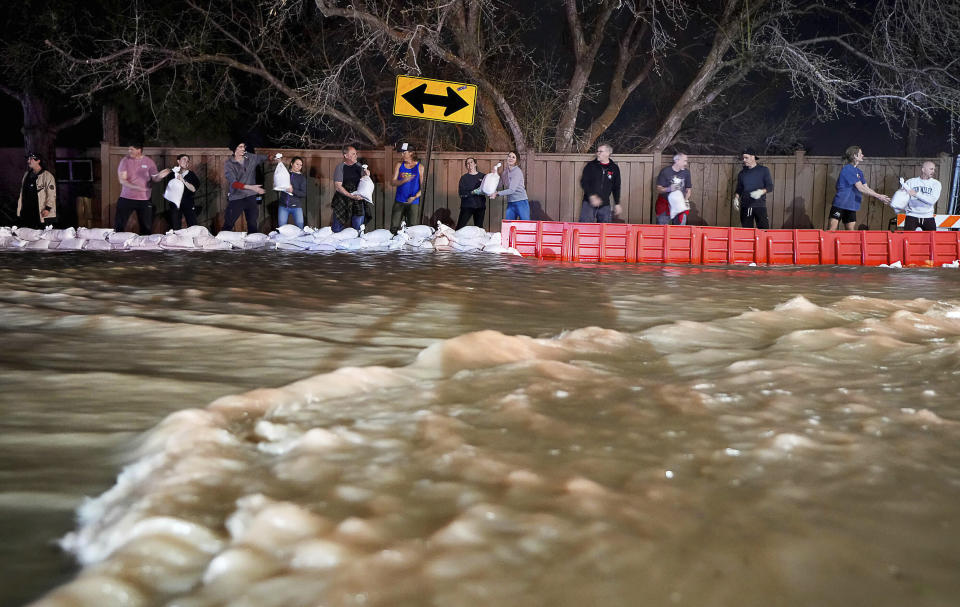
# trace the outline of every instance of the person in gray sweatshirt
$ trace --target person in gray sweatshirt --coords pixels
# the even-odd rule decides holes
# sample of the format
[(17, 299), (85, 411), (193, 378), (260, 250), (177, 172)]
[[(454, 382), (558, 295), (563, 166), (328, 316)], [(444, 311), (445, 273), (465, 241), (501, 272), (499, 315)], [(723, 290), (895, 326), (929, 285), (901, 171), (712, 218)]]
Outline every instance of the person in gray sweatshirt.
[(507, 204), (504, 217), (505, 220), (530, 220), (530, 208), (522, 171), (518, 165), (518, 154), (513, 150), (506, 155), (506, 165), (499, 184), (504, 188), (489, 197), (505, 196)]
[(256, 167), (266, 161), (268, 156), (246, 152), (246, 143), (239, 143), (235, 146), (233, 155), (225, 161), (224, 175), (228, 187), (228, 203), (222, 228), (223, 231), (231, 231), (241, 213), (245, 215), (248, 232), (253, 233), (258, 231), (258, 217), (259, 213), (258, 204), (262, 199), (265, 191), (261, 184), (256, 184)]

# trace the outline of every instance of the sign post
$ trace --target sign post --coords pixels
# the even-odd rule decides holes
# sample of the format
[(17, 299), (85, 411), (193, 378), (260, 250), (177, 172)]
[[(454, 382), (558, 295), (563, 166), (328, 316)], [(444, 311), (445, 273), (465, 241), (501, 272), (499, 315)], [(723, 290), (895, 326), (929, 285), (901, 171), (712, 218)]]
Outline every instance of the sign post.
[[(431, 121), (428, 131), (428, 140), (425, 152), (424, 183), (420, 186), (424, 192), (429, 175), (430, 163), (434, 141), (436, 122), (443, 122), (470, 125), (474, 124), (477, 96), (477, 85), (406, 76), (397, 76), (394, 101), (393, 114), (397, 116)], [(423, 222), (425, 195), (421, 195), (419, 223)]]

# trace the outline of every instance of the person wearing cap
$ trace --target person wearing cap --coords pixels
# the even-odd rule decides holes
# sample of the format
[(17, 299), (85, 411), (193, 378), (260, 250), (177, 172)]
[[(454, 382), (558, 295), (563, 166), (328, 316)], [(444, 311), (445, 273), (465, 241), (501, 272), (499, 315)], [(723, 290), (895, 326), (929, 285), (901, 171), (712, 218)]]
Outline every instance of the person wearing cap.
[(128, 155), (121, 160), (117, 169), (118, 179), (122, 187), (117, 203), (115, 231), (124, 232), (131, 213), (136, 212), (139, 225), (139, 233), (143, 235), (152, 233), (153, 209), (151, 199), (151, 182), (158, 182), (170, 173), (171, 169), (158, 170), (153, 160), (143, 155), (143, 145), (136, 143), (128, 147)]
[(353, 145), (346, 145), (341, 149), (343, 160), (334, 170), (333, 179), (335, 192), (331, 204), (333, 214), (331, 224), (332, 232), (339, 232), (349, 226), (359, 231), (367, 216), (366, 209), (366, 203), (362, 196), (356, 193), (360, 181), (365, 175), (369, 177), (369, 171), (363, 168), (358, 161), (358, 151)]
[(258, 231), (258, 221), (259, 211), (258, 204), (265, 192), (263, 186), (256, 183), (256, 170), (259, 165), (267, 160), (267, 155), (248, 153), (246, 144), (241, 142), (235, 145), (232, 156), (225, 161), (224, 176), (229, 187), (227, 199), (228, 201), (222, 231), (232, 231), (235, 223), (241, 214), (245, 216), (247, 227), (247, 231), (253, 233)]
[(737, 177), (737, 185), (732, 203), (734, 210), (739, 211), (741, 226), (749, 228), (769, 229), (769, 222), (766, 204), (766, 194), (772, 192), (774, 188), (772, 177), (768, 168), (757, 163), (759, 159), (754, 148), (745, 148), (741, 155), (743, 166)]
[(847, 230), (854, 230), (856, 226), (856, 213), (861, 204), (863, 194), (869, 195), (889, 204), (891, 198), (877, 193), (866, 184), (864, 173), (858, 166), (864, 160), (864, 155), (860, 146), (850, 146), (845, 151), (843, 158), (847, 163), (841, 170), (836, 183), (836, 193), (830, 211), (829, 230), (837, 230), (841, 222)]
[(933, 177), (937, 166), (932, 161), (927, 161), (922, 164), (920, 176), (912, 178), (904, 182), (902, 189), (910, 196), (905, 211), (906, 216), (903, 230), (908, 231), (936, 231), (935, 208), (941, 193), (941, 183)]
[(673, 156), (673, 164), (662, 169), (658, 175), (656, 182), (656, 188), (658, 195), (655, 205), (656, 220), (658, 225), (685, 225), (690, 210), (682, 211), (671, 218), (670, 205), (668, 197), (672, 192), (682, 192), (684, 199), (689, 200), (692, 189), (692, 181), (691, 174), (688, 168), (688, 159), (686, 154), (678, 153)]
[[(613, 151), (612, 145), (606, 143), (600, 143), (596, 150), (596, 158), (585, 165), (582, 172), (580, 183), (584, 193), (579, 222), (592, 222), (607, 223), (612, 221), (614, 216), (621, 215), (620, 196), (621, 177), (618, 166), (610, 157)], [(614, 205), (611, 209), (610, 200), (612, 195)]]
[(420, 203), (420, 197), (422, 193), (423, 175), (423, 169), (415, 153), (407, 142), (399, 145), (402, 161), (395, 166), (393, 178), (391, 182), (396, 189), (395, 200), (391, 213), (391, 232), (396, 233), (399, 229), (403, 220), (408, 226), (413, 224), (413, 207)]
[(56, 181), (51, 172), (45, 169), (42, 158), (36, 154), (30, 154), (27, 158), (28, 169), (23, 176), (20, 194), (17, 205), (17, 226), (22, 227), (41, 229), (55, 220), (56, 216)]

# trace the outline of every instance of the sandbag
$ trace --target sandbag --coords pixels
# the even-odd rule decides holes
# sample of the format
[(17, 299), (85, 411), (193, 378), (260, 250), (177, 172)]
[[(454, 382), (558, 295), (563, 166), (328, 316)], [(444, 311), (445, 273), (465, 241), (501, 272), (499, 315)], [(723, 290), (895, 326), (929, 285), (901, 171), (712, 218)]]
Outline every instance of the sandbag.
[(19, 239), (30, 242), (40, 240), (42, 237), (43, 230), (39, 230), (30, 228), (22, 228), (16, 228), (15, 233)]
[(111, 245), (119, 245), (124, 246), (138, 236), (137, 234), (129, 232), (111, 232), (107, 237), (107, 241), (111, 243)]
[(470, 240), (483, 238), (486, 239), (487, 235), (486, 231), (482, 228), (478, 226), (466, 226), (456, 231), (457, 240)]
[(177, 235), (195, 238), (203, 236), (212, 236), (209, 231), (205, 226), (198, 225), (194, 225), (189, 227), (172, 231)]
[(371, 232), (363, 234), (360, 238), (372, 243), (380, 243), (389, 241), (393, 238), (393, 234), (388, 229), (378, 229)]
[(107, 240), (109, 235), (115, 231), (113, 229), (99, 228), (90, 228), (82, 227), (77, 230), (77, 237), (86, 240)]
[(24, 249), (40, 250), (53, 249), (60, 243), (57, 241), (52, 241), (44, 239), (36, 239), (38, 240), (28, 241)]
[(499, 174), (496, 171), (497, 168), (501, 167), (501, 163), (497, 163), (492, 171), (483, 177), (480, 188), (485, 195), (490, 196), (496, 193), (500, 178)]
[(274, 191), (280, 191), (287, 192), (291, 186), (290, 175), (289, 171), (282, 161), (282, 154), (277, 153), (275, 158), (278, 162), (274, 172), (273, 183), (273, 187)]
[(411, 240), (430, 238), (434, 231), (430, 226), (420, 224), (420, 225), (407, 226), (406, 231)]
[(84, 249), (88, 251), (93, 250), (97, 250), (102, 251), (106, 250), (108, 251), (113, 249), (112, 245), (105, 240), (94, 239), (92, 240), (85, 240), (86, 244)]
[(184, 183), (180, 178), (179, 180), (180, 166), (173, 168), (173, 170), (175, 177), (168, 182), (163, 195), (164, 198), (179, 208), (184, 191)]
[(233, 248), (230, 242), (225, 241), (208, 234), (195, 237), (194, 240), (196, 247), (205, 250), (229, 250)]
[(76, 230), (72, 227), (60, 230), (53, 229), (52, 226), (48, 226), (42, 233), (41, 238), (52, 241), (63, 241), (61, 240), (76, 238)]
[(899, 213), (904, 212), (909, 202), (910, 198), (909, 194), (902, 189), (898, 189), (891, 198), (890, 205), (893, 209)]
[(287, 224), (277, 228), (277, 233), (285, 239), (301, 237), (305, 232), (300, 228), (295, 225), (291, 224)]
[(670, 217), (672, 219), (681, 213), (690, 209), (690, 207), (682, 192), (678, 190), (670, 193), (668, 196), (668, 200), (670, 207)]
[(76, 238), (67, 238), (60, 241), (57, 250), (81, 250), (85, 248), (86, 242), (85, 240)]
[(246, 234), (245, 232), (227, 231), (220, 231), (216, 236), (217, 239), (229, 243), (238, 247), (242, 246)]
[[(374, 184), (369, 175), (364, 175), (359, 181), (357, 189), (353, 194), (361, 196), (363, 199), (372, 204), (373, 202), (372, 198), (374, 191)], [(366, 172), (368, 165), (364, 164), (361, 168)]]
[(341, 241), (360, 237), (359, 236), (359, 232), (351, 227), (347, 227), (349, 228), (345, 228), (339, 232), (332, 235), (334, 240)]
[(191, 249), (196, 248), (194, 237), (174, 233), (176, 234), (168, 234), (163, 236), (159, 244), (163, 249)]

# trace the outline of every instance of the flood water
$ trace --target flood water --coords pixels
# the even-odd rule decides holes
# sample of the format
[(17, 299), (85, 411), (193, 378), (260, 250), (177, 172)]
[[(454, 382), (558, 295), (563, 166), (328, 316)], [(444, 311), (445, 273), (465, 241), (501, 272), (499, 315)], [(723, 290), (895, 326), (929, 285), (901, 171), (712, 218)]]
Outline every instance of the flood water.
[(610, 606), (631, 605), (750, 606), (955, 605), (960, 592), (960, 271), (940, 268), (897, 270), (851, 267), (758, 267), (564, 264), (478, 254), (409, 253), (316, 255), (240, 251), (220, 253), (0, 253), (0, 538), (0, 605), (341, 606)]

